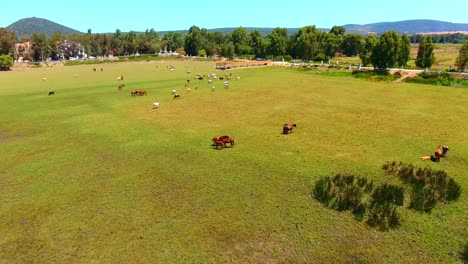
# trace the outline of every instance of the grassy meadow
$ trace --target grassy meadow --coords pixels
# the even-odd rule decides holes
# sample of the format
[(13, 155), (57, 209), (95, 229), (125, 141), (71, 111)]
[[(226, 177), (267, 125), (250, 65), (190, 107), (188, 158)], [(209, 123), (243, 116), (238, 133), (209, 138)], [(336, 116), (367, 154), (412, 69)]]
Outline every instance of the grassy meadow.
[[(216, 71), (213, 62), (153, 62), (106, 64), (102, 65), (61, 66), (0, 72), (0, 263), (365, 263), (458, 263), (464, 245), (468, 242), (468, 91), (464, 89), (401, 83), (375, 83), (344, 76), (331, 76), (276, 67)], [(401, 183), (395, 177), (386, 175), (380, 167), (387, 161), (397, 161), (444, 170), (463, 187), (461, 198), (456, 202), (438, 205), (429, 215), (401, 208), (403, 222), (397, 230), (382, 232), (354, 219), (351, 213), (330, 210), (311, 197), (314, 184), (321, 177), (344, 173), (367, 177), (377, 183)], [(224, 89), (220, 79), (213, 84), (193, 79), (196, 73), (232, 74), (230, 89)], [(438, 144), (447, 144), (450, 148), (448, 156), (437, 163), (419, 160), (420, 156), (431, 155)], [(234, 148), (212, 149), (211, 138), (217, 135), (229, 135), (236, 140)], [(283, 123), (297, 123), (293, 134), (281, 135)], [(145, 89), (149, 95), (132, 97), (130, 90)], [(172, 100), (171, 89), (177, 89), (182, 98)], [(184, 81), (191, 79), (191, 92), (185, 90)], [(151, 109), (154, 101), (161, 102), (161, 109)], [(127, 85), (123, 92), (116, 89), (120, 83)], [(122, 83), (115, 79), (120, 75), (125, 76)], [(46, 96), (50, 90), (55, 90), (55, 96)], [(168, 64), (176, 67), (172, 72), (167, 69)]]

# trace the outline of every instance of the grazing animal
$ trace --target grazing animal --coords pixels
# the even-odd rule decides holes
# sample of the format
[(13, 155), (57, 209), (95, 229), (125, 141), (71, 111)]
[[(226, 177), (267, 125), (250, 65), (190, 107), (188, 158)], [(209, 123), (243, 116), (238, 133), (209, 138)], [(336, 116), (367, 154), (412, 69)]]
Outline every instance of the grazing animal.
[(123, 75), (120, 76), (116, 78), (116, 79), (120, 81), (123, 81), (124, 79)]
[(287, 134), (292, 133), (294, 127), (295, 129), (296, 125), (297, 124), (284, 124), (283, 129), (283, 134)]
[(234, 145), (234, 139), (229, 137), (230, 136), (225, 135), (223, 136), (217, 136), (213, 137), (212, 142), (213, 140), (215, 147), (217, 143), (215, 142), (222, 142), (223, 146), (224, 147), (228, 147), (227, 144), (229, 144), (229, 147), (233, 147)]
[(219, 80), (223, 80), (225, 78), (223, 77), (219, 77)]
[(185, 87), (186, 87), (190, 84), (190, 80), (187, 80), (185, 83)]
[(93, 71), (96, 72), (96, 68), (93, 68)]
[(48, 96), (53, 95), (55, 95), (55, 92), (54, 91), (50, 91), (48, 94)]
[(160, 107), (160, 103), (158, 102), (154, 102), (153, 105), (153, 110), (155, 108), (159, 108)]
[(141, 95), (139, 96), (147, 95), (147, 92), (144, 90), (137, 90), (135, 91), (136, 95)]
[(211, 145), (214, 146), (215, 149), (223, 149), (224, 145), (224, 142), (220, 140), (217, 140)]
[(208, 84), (211, 84), (212, 82), (212, 80), (208, 80)]
[(215, 90), (215, 86), (213, 86), (211, 90), (214, 92)]
[(171, 93), (173, 95), (177, 94), (177, 91), (176, 90), (172, 90)]
[(240, 77), (238, 75), (237, 80), (240, 80)]
[(137, 92), (136, 91), (132, 91), (131, 94), (131, 96), (136, 96), (137, 94)]
[(103, 70), (103, 68), (101, 68), (101, 73)]
[(435, 151), (435, 155), (434, 156), (439, 160), (442, 155), (441, 145), (438, 145)]
[(47, 77), (45, 77), (41, 79), (43, 80), (41, 81), (47, 81), (48, 80)]
[(445, 157), (449, 149), (450, 148), (446, 145), (443, 145), (442, 149), (442, 153), (441, 157)]
[(122, 84), (118, 86), (118, 90), (122, 90), (122, 89), (126, 87), (124, 86), (126, 85)]
[(229, 82), (227, 81), (224, 82), (224, 87), (225, 89), (229, 88)]
[(180, 97), (181, 99), (180, 94), (175, 94), (173, 98), (174, 99), (180, 99)]
[(227, 147), (227, 144), (229, 144), (231, 148), (232, 147), (234, 146), (234, 139), (229, 137), (230, 136), (221, 136), (221, 140), (224, 144), (224, 147)]

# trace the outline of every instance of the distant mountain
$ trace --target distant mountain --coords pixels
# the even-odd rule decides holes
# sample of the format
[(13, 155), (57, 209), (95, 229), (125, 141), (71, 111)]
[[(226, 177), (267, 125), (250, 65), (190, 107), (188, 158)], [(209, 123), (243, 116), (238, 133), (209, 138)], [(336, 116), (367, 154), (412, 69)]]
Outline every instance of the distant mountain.
[(400, 33), (406, 33), (410, 35), (415, 34), (422, 33), (445, 32), (468, 31), (468, 24), (446, 22), (434, 20), (405, 20), (407, 21), (389, 22), (384, 22), (361, 25), (352, 24), (344, 25), (347, 33), (356, 33), (366, 35), (370, 33), (374, 33), (378, 34), (382, 33), (386, 31), (394, 30)]
[[(399, 33), (416, 34), (420, 33), (451, 32), (468, 32), (468, 24), (464, 23), (453, 23), (434, 20), (405, 20), (407, 21), (389, 22), (384, 22), (361, 25), (353, 24), (344, 25), (347, 33), (355, 33), (363, 35), (366, 35), (370, 33), (380, 34), (386, 31), (394, 30)], [(34, 33), (44, 33), (50, 37), (55, 32), (60, 32), (64, 35), (68, 35), (74, 33), (80, 34), (81, 32), (42, 18), (37, 18), (33, 17), (19, 20), (7, 27), (8, 30), (16, 32), (18, 36), (27, 35), (31, 35)], [(243, 27), (249, 32), (257, 29), (264, 36), (270, 34), (274, 28), (248, 27)], [(226, 28), (221, 28), (207, 29), (208, 32), (219, 32), (226, 34), (231, 32), (237, 28), (235, 27), (228, 27)], [(184, 34), (188, 32), (188, 29), (180, 30), (160, 31), (159, 34), (163, 35), (169, 32), (179, 32)], [(300, 28), (287, 28), (289, 35), (295, 34)], [(331, 29), (319, 28), (319, 30), (328, 31)]]
[[(386, 31), (394, 30), (401, 34), (406, 33), (410, 35), (420, 33), (425, 34), (423, 33), (452, 32), (468, 32), (468, 24), (454, 23), (432, 20), (405, 20), (407, 21), (389, 22), (384, 22), (361, 25), (351, 24), (344, 25), (347, 33), (355, 33), (363, 35), (373, 34), (380, 34)], [(264, 36), (265, 36), (272, 32), (273, 28), (267, 28), (245, 27), (248, 32), (255, 30), (258, 30)], [(222, 28), (208, 29), (208, 32), (221, 32), (225, 34), (231, 32), (237, 28), (231, 27), (227, 28)], [(287, 28), (289, 35), (295, 34), (300, 28)], [(178, 30), (172, 32), (180, 32), (185, 34), (189, 30)], [(331, 29), (319, 28), (319, 30), (328, 31)], [(162, 31), (161, 35), (171, 31)]]
[(67, 35), (75, 33), (81, 34), (81, 32), (48, 20), (46, 19), (33, 17), (29, 18), (21, 19), (5, 28), (9, 30), (14, 32), (19, 36), (27, 35), (31, 35), (34, 33), (44, 33), (48, 36), (52, 36), (55, 32), (59, 32), (63, 35)]

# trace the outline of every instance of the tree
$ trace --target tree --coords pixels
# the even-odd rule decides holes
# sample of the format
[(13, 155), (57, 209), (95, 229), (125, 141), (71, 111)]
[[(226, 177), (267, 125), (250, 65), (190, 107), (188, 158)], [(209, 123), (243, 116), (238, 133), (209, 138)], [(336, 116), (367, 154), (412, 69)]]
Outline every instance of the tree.
[(459, 51), (459, 55), (456, 60), (456, 64), (459, 69), (466, 69), (468, 66), (468, 41), (465, 41)]
[(251, 52), (251, 40), (249, 35), (248, 34), (246, 29), (242, 27), (237, 27), (230, 35), (230, 41), (232, 41), (234, 45), (235, 49), (235, 53), (238, 55), (243, 55), (250, 54)]
[(415, 63), (417, 67), (424, 68), (430, 68), (434, 62), (435, 60), (435, 55), (434, 57), (432, 38), (429, 36), (424, 36), (419, 45), (417, 56)]
[(184, 48), (187, 55), (195, 56), (198, 55), (198, 50), (204, 49), (204, 48), (206, 44), (206, 39), (203, 32), (200, 28), (196, 26), (192, 26), (187, 34), (185, 38), (185, 46)]
[(176, 32), (169, 32), (163, 36), (162, 39), (162, 47), (160, 48), (167, 50), (174, 51), (180, 48), (184, 47), (184, 39), (182, 33)]
[(313, 60), (315, 56), (319, 53), (319, 48), (318, 35), (319, 33), (315, 26), (306, 26), (301, 28), (300, 28), (297, 34), (295, 34), (292, 40), (293, 44), (294, 55), (306, 61)]
[(250, 33), (250, 36), (253, 54), (258, 58), (264, 58), (267, 56), (268, 48), (268, 42), (266, 38), (262, 37), (260, 31), (256, 30), (255, 30)]
[(379, 41), (372, 52), (371, 59), (373, 66), (381, 70), (385, 70), (390, 67), (394, 67), (398, 61), (398, 53), (400, 41), (400, 37), (394, 30), (383, 33), (379, 39)]
[(345, 35), (346, 30), (345, 27), (341, 26), (335, 26), (337, 25), (333, 26), (329, 33), (331, 33), (337, 36), (340, 35)]
[(278, 28), (280, 27), (273, 29), (273, 31), (269, 34), (267, 38), (268, 38), (270, 42), (269, 49), (269, 54), (275, 57), (286, 55), (288, 44), (288, 40), (287, 29), (285, 28)]
[(0, 55), (3, 54), (11, 54), (13, 53), (16, 41), (16, 36), (14, 32), (11, 32), (6, 29), (2, 28), (0, 28)]
[(363, 37), (361, 35), (355, 34), (349, 34), (345, 35), (341, 46), (343, 53), (344, 54), (349, 57), (354, 56), (358, 54), (361, 47)]
[(0, 55), (0, 71), (6, 71), (10, 69), (13, 65), (13, 59), (10, 55), (4, 54), (2, 55)]
[(411, 44), (409, 36), (405, 33), (401, 36), (398, 53), (398, 66), (403, 67), (405, 67), (406, 66), (409, 59), (410, 55)]
[(371, 60), (372, 52), (378, 43), (379, 42), (378, 38), (374, 35), (368, 35), (363, 42), (363, 43), (359, 52), (359, 56), (361, 60), (363, 65), (366, 66), (372, 62)]
[(50, 49), (48, 45), (47, 39), (45, 34), (43, 33), (37, 34), (39, 33), (34, 33), (32, 36), (32, 49), (34, 53), (33, 57), (35, 61), (43, 61), (48, 58), (48, 57), (50, 53)]
[(223, 44), (222, 49), (222, 55), (230, 60), (232, 60), (234, 57), (235, 51), (234, 44), (232, 42), (228, 42), (228, 43)]

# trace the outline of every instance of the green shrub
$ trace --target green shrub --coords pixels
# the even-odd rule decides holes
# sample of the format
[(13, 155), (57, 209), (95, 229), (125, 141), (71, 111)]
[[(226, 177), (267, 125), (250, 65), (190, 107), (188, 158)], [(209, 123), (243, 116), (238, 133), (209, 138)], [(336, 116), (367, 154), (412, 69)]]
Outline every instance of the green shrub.
[(414, 186), (410, 198), (410, 204), (409, 206), (410, 208), (418, 211), (423, 212), (429, 213), (435, 207), (437, 203), (437, 199), (434, 190), (427, 188), (424, 187), (422, 188), (418, 186)]
[(388, 173), (398, 177), (408, 184), (412, 185), (412, 191), (410, 195), (410, 208), (424, 212), (430, 212), (438, 202), (447, 202), (457, 200), (461, 194), (461, 187), (452, 178), (448, 176), (446, 172), (441, 170), (434, 170), (428, 167), (424, 168), (417, 168), (410, 164), (392, 162), (388, 162), (381, 167)]
[(463, 263), (468, 263), (468, 243), (466, 243), (463, 250), (462, 255), (462, 259)]
[(333, 178), (327, 177), (319, 180), (315, 185), (313, 192), (315, 198), (326, 206), (339, 211), (353, 210), (357, 212), (362, 211), (362, 202), (365, 194), (372, 190), (373, 183), (366, 180), (368, 179), (358, 178), (352, 175), (346, 175), (336, 174)]
[(373, 191), (372, 196), (372, 204), (373, 206), (382, 205), (389, 204), (387, 203), (392, 203), (396, 205), (402, 206), (404, 201), (404, 190), (402, 187), (389, 184), (384, 184), (379, 186)]
[(385, 231), (397, 228), (400, 224), (400, 220), (397, 211), (397, 206), (391, 203), (384, 204), (376, 205), (369, 209), (368, 220), (366, 221), (370, 226), (374, 227), (378, 227), (380, 230)]

